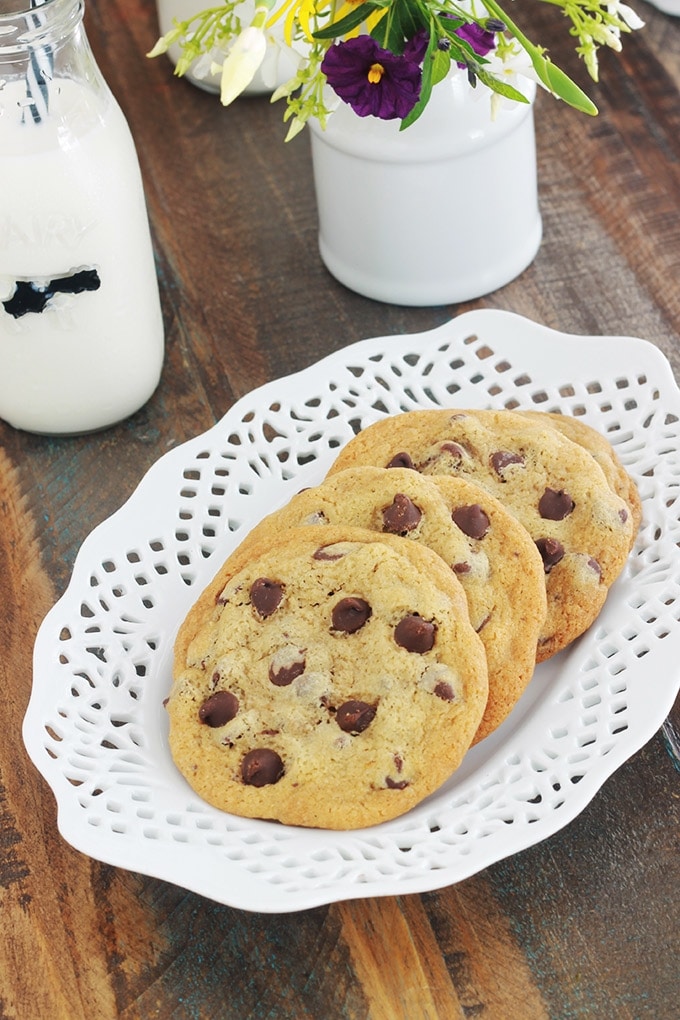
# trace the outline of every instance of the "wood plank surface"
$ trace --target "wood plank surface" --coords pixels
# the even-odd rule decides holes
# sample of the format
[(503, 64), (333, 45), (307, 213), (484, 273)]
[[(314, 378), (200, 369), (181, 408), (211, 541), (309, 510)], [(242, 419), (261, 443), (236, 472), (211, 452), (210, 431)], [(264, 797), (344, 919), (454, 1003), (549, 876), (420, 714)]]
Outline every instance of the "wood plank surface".
[[(25, 755), (20, 727), (31, 689), (33, 642), (41, 619), (66, 587), (78, 548), (92, 528), (120, 506), (159, 455), (208, 428), (242, 395), (359, 339), (429, 329), (470, 308), (505, 308), (566, 332), (642, 335), (660, 348), (680, 373), (680, 23), (641, 1), (631, 0), (648, 26), (626, 42), (622, 58), (606, 56), (595, 97), (601, 116), (588, 119), (540, 95), (536, 115), (543, 244), (531, 268), (501, 291), (466, 305), (417, 310), (381, 304), (353, 294), (330, 277), (319, 260), (308, 137), (283, 145), (282, 109), (262, 98), (241, 100), (225, 111), (215, 98), (172, 76), (169, 62), (144, 58), (158, 32), (152, 0), (88, 0), (85, 23), (98, 60), (131, 125), (141, 161), (161, 285), (167, 346), (162, 384), (147, 405), (129, 420), (100, 434), (60, 439), (19, 433), (0, 421), (0, 1020), (220, 1020), (424, 1020), (479, 1017), (485, 1020), (675, 1020), (680, 999), (680, 780), (658, 734), (614, 774), (582, 814), (554, 836), (452, 887), (417, 895), (354, 900), (283, 915), (240, 912), (159, 880), (94, 861), (72, 848), (59, 834), (54, 797)], [(547, 36), (556, 59), (586, 82), (551, 11), (537, 10), (535, 35)]]

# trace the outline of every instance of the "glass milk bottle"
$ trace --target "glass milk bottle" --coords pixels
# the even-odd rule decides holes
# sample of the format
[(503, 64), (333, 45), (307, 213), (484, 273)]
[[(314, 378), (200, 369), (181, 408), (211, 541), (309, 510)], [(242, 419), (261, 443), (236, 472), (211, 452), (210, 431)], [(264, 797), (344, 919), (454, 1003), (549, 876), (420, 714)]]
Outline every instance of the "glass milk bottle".
[(0, 0), (0, 417), (17, 428), (44, 434), (73, 434), (104, 428), (129, 416), (146, 402), (158, 385), (163, 359), (163, 327), (154, 261), (139, 164), (127, 122), (96, 64), (83, 29), (83, 0)]

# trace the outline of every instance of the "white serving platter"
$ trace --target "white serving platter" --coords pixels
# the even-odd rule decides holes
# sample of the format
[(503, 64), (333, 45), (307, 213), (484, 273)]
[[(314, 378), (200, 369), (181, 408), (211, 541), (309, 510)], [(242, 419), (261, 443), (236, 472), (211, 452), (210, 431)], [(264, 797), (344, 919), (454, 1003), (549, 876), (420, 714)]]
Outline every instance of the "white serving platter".
[[(344, 899), (426, 891), (455, 883), (555, 833), (582, 811), (609, 776), (653, 736), (673, 703), (680, 681), (680, 451), (680, 395), (667, 361), (654, 345), (634, 337), (568, 336), (504, 311), (467, 312), (431, 332), (365, 339), (296, 374), (270, 383), (240, 399), (212, 429), (165, 455), (149, 470), (128, 502), (90, 534), (79, 551), (68, 588), (40, 627), (35, 646), (33, 688), (22, 731), (27, 752), (56, 795), (59, 831), (70, 844), (95, 859), (174, 883), (222, 903), (254, 911), (289, 912)], [(430, 406), (532, 408), (577, 415), (606, 435), (640, 488), (645, 517), (632, 555), (594, 626), (567, 650), (539, 667), (523, 697), (503, 726), (469, 752), (460, 768), (438, 792), (400, 819), (350, 833), (300, 829), (224, 814), (198, 799), (174, 766), (168, 748), (164, 701), (170, 686), (173, 642), (179, 623), (226, 556), (257, 520), (303, 487), (321, 481), (341, 446), (360, 428), (386, 414)]]

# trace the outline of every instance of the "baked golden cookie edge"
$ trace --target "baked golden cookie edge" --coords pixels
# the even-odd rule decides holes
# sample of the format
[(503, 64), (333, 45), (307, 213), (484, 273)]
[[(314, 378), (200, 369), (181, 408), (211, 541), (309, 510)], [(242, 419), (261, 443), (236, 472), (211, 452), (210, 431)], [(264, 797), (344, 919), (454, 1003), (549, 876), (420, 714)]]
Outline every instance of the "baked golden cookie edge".
[[(233, 571), (230, 567), (219, 574), (227, 583), (191, 615), (177, 646), (175, 681), (166, 705), (170, 719), (170, 747), (176, 765), (199, 796), (215, 806), (238, 815), (278, 820), (286, 824), (343, 829), (366, 827), (402, 814), (434, 792), (457, 769), (478, 727), (488, 693), (484, 647), (468, 620), (466, 599), (454, 576), (431, 550), (361, 529), (327, 528), (321, 544), (316, 529), (292, 529)], [(335, 606), (348, 600), (367, 601), (372, 611), (355, 631), (335, 628)], [(280, 762), (281, 774), (261, 784), (243, 780), (251, 752), (263, 753), (265, 771)], [(370, 722), (357, 732), (343, 728), (338, 720), (351, 702), (359, 702)], [(223, 704), (215, 726), (204, 721), (211, 716), (210, 699), (219, 693)], [(266, 577), (273, 585), (252, 587)], [(276, 603), (277, 585), (284, 592)]]

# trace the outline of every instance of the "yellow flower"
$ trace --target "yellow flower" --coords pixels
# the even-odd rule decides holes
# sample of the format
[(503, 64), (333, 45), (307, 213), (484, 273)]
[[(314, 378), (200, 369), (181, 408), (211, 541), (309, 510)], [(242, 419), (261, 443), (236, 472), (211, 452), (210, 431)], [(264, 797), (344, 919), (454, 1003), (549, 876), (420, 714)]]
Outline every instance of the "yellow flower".
[[(267, 28), (273, 25), (285, 14), (284, 37), (287, 44), (292, 46), (294, 29), (300, 26), (308, 42), (313, 42), (313, 34), (316, 18), (323, 12), (326, 17), (327, 4), (316, 0), (285, 0), (267, 21)], [(345, 0), (333, 17), (327, 21), (329, 25), (338, 22), (363, 0)], [(388, 7), (372, 12), (364, 23), (366, 31), (370, 32), (377, 23), (387, 13)], [(342, 37), (347, 38), (358, 35), (364, 28), (360, 25)]]
[[(386, 7), (375, 11), (367, 18), (364, 24), (366, 33), (370, 33), (375, 26), (387, 13), (388, 8)], [(352, 11), (362, 0), (345, 0), (335, 16), (334, 20), (339, 21)], [(361, 24), (345, 35), (343, 38), (349, 38), (354, 37), (364, 30)]]
[(284, 0), (283, 4), (272, 14), (267, 23), (268, 28), (274, 24), (285, 14), (284, 37), (287, 44), (292, 46), (293, 38), (293, 31), (297, 22), (301, 28), (308, 41), (312, 42), (312, 29), (309, 24), (318, 13), (316, 0)]

